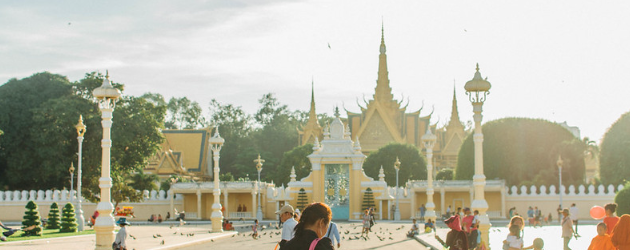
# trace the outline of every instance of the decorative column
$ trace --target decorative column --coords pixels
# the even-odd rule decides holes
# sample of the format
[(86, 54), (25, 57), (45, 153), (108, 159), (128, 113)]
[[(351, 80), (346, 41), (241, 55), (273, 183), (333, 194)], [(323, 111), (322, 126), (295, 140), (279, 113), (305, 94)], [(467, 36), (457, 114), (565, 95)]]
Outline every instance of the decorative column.
[(484, 174), (483, 159), (483, 136), (481, 124), (482, 118), (482, 107), (492, 85), (488, 81), (483, 79), (479, 71), (479, 66), (477, 63), (476, 72), (472, 80), (468, 81), (465, 85), (466, 94), (468, 95), (473, 107), (475, 126), (473, 138), (474, 144), (475, 160), (473, 182), (475, 192), (475, 196), (472, 205), (472, 210), (478, 210), (480, 215), (480, 224), (479, 228), (481, 233), (482, 240), (485, 244), (489, 244), (489, 239), (488, 235), (491, 225), (487, 214), (488, 204), (485, 198), (485, 183), (486, 178)]
[(77, 189), (77, 196), (78, 202), (76, 214), (77, 214), (78, 226), (77, 228), (79, 232), (84, 231), (85, 220), (82, 208), (82, 191), (81, 193), (82, 185), (82, 145), (84, 138), (84, 134), (87, 128), (83, 123), (82, 115), (80, 115), (79, 123), (75, 126), (77, 131), (78, 137), (77, 136), (78, 144), (78, 166)]
[(426, 210), (425, 218), (429, 219), (435, 223), (437, 216), (435, 210), (435, 204), (433, 200), (434, 191), (433, 186), (433, 148), (437, 139), (436, 135), (432, 134), (430, 128), (427, 128), (427, 132), (422, 136), (422, 141), (424, 145), (426, 150), (427, 162), (427, 186), (426, 193), (427, 197)]
[(227, 182), (224, 186), (224, 196), (225, 212), (224, 218), (228, 218), (229, 220), (229, 212), (228, 199), (228, 195)]
[(260, 188), (261, 184), (260, 179), (260, 174), (262, 170), (262, 166), (265, 161), (266, 160), (261, 159), (260, 154), (259, 154), (257, 159), (253, 161), (256, 163), (256, 167), (258, 174), (257, 190), (258, 202), (258, 208), (256, 213), (256, 217), (259, 222), (262, 222), (263, 216), (261, 204), (261, 199), (260, 194), (261, 196)]
[(252, 190), (252, 215), (253, 217), (256, 213), (257, 209), (256, 199), (257, 191), (257, 185), (256, 187), (255, 185), (254, 190)]
[(445, 203), (445, 190), (443, 186), (440, 190), (441, 204), (441, 214), (446, 214), (446, 208), (447, 210)]
[(202, 193), (200, 189), (197, 189), (196, 193), (197, 197), (197, 219), (200, 220), (202, 219), (202, 211), (201, 207), (202, 201)]
[(73, 197), (74, 191), (74, 181), (73, 183), (74, 177), (74, 173), (75, 169), (72, 161), (69, 170), (70, 176), (71, 188), (69, 194), (68, 200), (70, 200), (72, 202), (74, 199), (74, 195)]
[(400, 167), (401, 161), (400, 163), (398, 156), (394, 165), (394, 166), (396, 170), (396, 193), (395, 191), (396, 199), (396, 205), (394, 215), (394, 220), (396, 221), (400, 221), (401, 219), (399, 204), (399, 173)]
[(559, 184), (558, 189), (560, 206), (562, 209), (562, 201), (564, 190), (562, 184), (562, 171), (563, 161), (561, 157), (561, 155), (559, 155), (557, 163), (559, 175)]
[(101, 190), (100, 195), (100, 201), (97, 205), (96, 210), (100, 213), (95, 222), (94, 228), (96, 236), (96, 249), (110, 249), (115, 237), (114, 232), (115, 224), (115, 220), (112, 214), (114, 209), (111, 199), (111, 194), (112, 180), (110, 176), (110, 154), (112, 145), (111, 134), (112, 121), (115, 104), (122, 93), (110, 84), (108, 71), (102, 85), (94, 90), (93, 95), (98, 101), (102, 119), (103, 134), (103, 138), (101, 142), (102, 151), (101, 174), (99, 181), (99, 186)]
[(212, 232), (223, 232), (222, 225), (223, 219), (223, 215), (221, 209), (222, 207), (220, 203), (220, 194), (221, 194), (219, 177), (220, 173), (219, 163), (220, 155), (220, 151), (225, 140), (220, 137), (218, 126), (216, 126), (214, 135), (209, 139), (211, 145), (211, 149), (213, 153), (214, 166), (213, 170), (214, 170), (213, 176), (214, 180), (213, 182), (214, 186), (213, 193), (213, 201), (211, 217), (212, 227)]

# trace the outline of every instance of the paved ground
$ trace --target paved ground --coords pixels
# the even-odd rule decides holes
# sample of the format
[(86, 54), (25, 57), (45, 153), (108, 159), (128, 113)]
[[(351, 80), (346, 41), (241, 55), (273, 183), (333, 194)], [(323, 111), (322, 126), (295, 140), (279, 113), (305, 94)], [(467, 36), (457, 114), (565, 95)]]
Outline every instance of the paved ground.
[[(410, 222), (403, 223), (379, 222), (373, 227), (373, 233), (370, 233), (369, 239), (355, 238), (360, 236), (361, 230), (360, 223), (344, 222), (338, 222), (339, 229), (343, 238), (341, 242), (341, 249), (405, 249), (428, 249), (414, 239), (405, 237), (405, 233), (410, 229)], [(208, 248), (219, 250), (250, 249), (274, 249), (277, 243), (280, 239), (280, 231), (273, 226), (271, 230), (267, 229), (260, 231), (261, 237), (255, 241), (251, 236), (251, 230), (247, 229), (247, 231), (239, 233), (238, 235), (232, 236), (212, 242), (180, 249), (190, 250)]]

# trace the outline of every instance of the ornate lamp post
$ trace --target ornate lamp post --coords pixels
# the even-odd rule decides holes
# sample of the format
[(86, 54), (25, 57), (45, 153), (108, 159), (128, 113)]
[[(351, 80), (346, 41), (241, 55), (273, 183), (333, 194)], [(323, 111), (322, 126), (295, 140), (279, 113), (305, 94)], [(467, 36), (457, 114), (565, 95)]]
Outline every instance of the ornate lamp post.
[(488, 233), (491, 226), (488, 215), (485, 213), (488, 209), (488, 204), (485, 198), (484, 190), (486, 178), (484, 174), (483, 159), (483, 137), (481, 124), (482, 118), (482, 107), (492, 85), (486, 80), (482, 78), (479, 69), (478, 63), (476, 67), (476, 72), (472, 80), (468, 81), (465, 85), (466, 95), (468, 95), (473, 107), (475, 126), (474, 135), (473, 135), (475, 158), (473, 182), (475, 194), (474, 199), (471, 206), (473, 210), (478, 210), (480, 215), (480, 225), (479, 227), (482, 234), (482, 241), (489, 245)]
[(560, 206), (562, 209), (562, 197), (563, 193), (562, 184), (562, 171), (563, 161), (560, 155), (559, 156), (557, 162), (558, 169), (559, 173), (559, 189), (558, 187), (559, 195)]
[(260, 187), (260, 174), (262, 170), (262, 166), (265, 161), (266, 160), (261, 159), (260, 154), (259, 154), (257, 159), (253, 161), (256, 163), (256, 167), (258, 174), (258, 180), (257, 189), (258, 195), (257, 193), (258, 203), (257, 214), (256, 216), (258, 221), (261, 222), (263, 218), (263, 215), (261, 206)]
[(102, 85), (93, 91), (93, 96), (97, 99), (101, 113), (103, 132), (103, 138), (101, 142), (102, 152), (101, 177), (99, 180), (99, 186), (101, 190), (100, 197), (100, 201), (97, 205), (96, 210), (100, 213), (95, 222), (94, 228), (96, 235), (96, 249), (110, 249), (114, 240), (114, 236), (115, 221), (112, 215), (114, 208), (111, 202), (111, 194), (112, 180), (110, 176), (110, 156), (112, 144), (111, 137), (112, 118), (115, 104), (122, 93), (110, 84), (108, 71)]
[(78, 204), (76, 214), (77, 212), (78, 228), (79, 233), (84, 230), (85, 220), (82, 209), (82, 194), (81, 190), (82, 186), (82, 144), (87, 127), (84, 123), (81, 115), (78, 124), (75, 126), (77, 131), (78, 137), (77, 136), (78, 144), (78, 165), (77, 188), (77, 194)]
[(75, 198), (72, 195), (74, 188), (74, 182), (73, 184), (74, 174), (75, 169), (73, 163), (72, 161), (69, 169), (70, 177), (71, 186), (70, 195), (70, 199), (71, 201)]
[(396, 170), (396, 208), (394, 214), (394, 220), (396, 221), (400, 221), (401, 219), (401, 217), (399, 205), (399, 182), (398, 184), (399, 178), (399, 173), (400, 167), (401, 161), (400, 163), (398, 156), (394, 165), (394, 166)]
[(220, 169), (219, 167), (220, 151), (225, 141), (224, 139), (220, 137), (218, 126), (216, 126), (214, 135), (209, 139), (211, 145), (211, 149), (213, 153), (214, 166), (213, 171), (214, 169), (213, 177), (214, 181), (213, 198), (214, 202), (212, 206), (211, 220), (212, 222), (212, 232), (223, 232), (222, 227), (222, 223), (223, 217), (221, 209), (222, 207), (220, 203), (220, 193), (221, 195), (219, 175)]
[(427, 128), (427, 132), (421, 138), (425, 148), (426, 148), (427, 160), (428, 164), (427, 165), (427, 188), (426, 192), (427, 198), (426, 207), (427, 209), (425, 217), (435, 222), (437, 216), (435, 212), (435, 205), (433, 201), (434, 190), (433, 189), (433, 165), (432, 163), (433, 151), (432, 151), (437, 138), (436, 135), (432, 134), (430, 128)]

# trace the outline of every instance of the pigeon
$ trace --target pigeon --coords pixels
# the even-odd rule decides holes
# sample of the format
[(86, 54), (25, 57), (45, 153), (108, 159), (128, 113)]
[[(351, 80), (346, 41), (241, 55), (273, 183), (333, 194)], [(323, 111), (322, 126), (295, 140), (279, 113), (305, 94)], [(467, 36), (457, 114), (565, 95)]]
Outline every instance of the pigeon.
[(153, 238), (159, 238), (155, 235), (153, 235)]
[(231, 236), (232, 238), (236, 236), (234, 235)]
[(161, 245), (165, 245), (163, 244), (165, 243), (163, 239), (160, 244)]
[(175, 235), (178, 233), (176, 232), (172, 233)]
[(156, 234), (157, 237), (163, 237), (159, 234)]
[(169, 229), (172, 229), (173, 227), (172, 223), (169, 227)]
[(132, 235), (128, 235), (133, 239), (136, 240), (136, 237)]
[(272, 235), (270, 235), (270, 238), (272, 238)]
[(393, 238), (391, 237), (388, 238), (391, 240), (393, 240)]
[(213, 238), (212, 240), (211, 238), (211, 242), (214, 242)]

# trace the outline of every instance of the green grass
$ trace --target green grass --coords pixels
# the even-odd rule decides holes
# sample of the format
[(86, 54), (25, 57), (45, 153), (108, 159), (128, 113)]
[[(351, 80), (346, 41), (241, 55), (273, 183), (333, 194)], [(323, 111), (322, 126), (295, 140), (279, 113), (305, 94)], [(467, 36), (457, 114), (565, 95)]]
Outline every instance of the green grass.
[(16, 241), (22, 241), (42, 239), (50, 238), (65, 237), (69, 236), (88, 235), (93, 234), (96, 232), (92, 229), (87, 229), (82, 232), (70, 233), (61, 233), (60, 234), (59, 229), (42, 229), (42, 235), (40, 236), (22, 236), (23, 232), (22, 231), (18, 232), (17, 232), (13, 235), (9, 237), (7, 237), (7, 241), (9, 242)]

